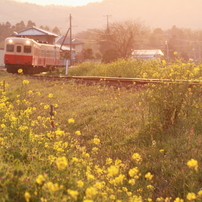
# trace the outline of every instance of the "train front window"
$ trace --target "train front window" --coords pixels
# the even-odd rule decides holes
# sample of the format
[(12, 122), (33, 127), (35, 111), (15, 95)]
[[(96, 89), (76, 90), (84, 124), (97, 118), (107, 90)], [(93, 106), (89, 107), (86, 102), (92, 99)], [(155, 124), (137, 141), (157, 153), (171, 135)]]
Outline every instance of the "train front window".
[(14, 52), (14, 45), (8, 44), (7, 43), (6, 50), (8, 52)]
[(24, 53), (31, 53), (31, 46), (24, 46)]
[(17, 46), (17, 47), (16, 51), (19, 52), (21, 52), (21, 46)]

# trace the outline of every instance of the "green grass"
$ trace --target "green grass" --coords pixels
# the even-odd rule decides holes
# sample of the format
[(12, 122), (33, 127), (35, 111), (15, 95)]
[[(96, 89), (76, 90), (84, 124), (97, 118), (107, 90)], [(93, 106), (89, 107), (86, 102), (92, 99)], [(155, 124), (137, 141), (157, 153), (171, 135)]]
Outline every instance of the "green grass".
[[(0, 165), (0, 201), (82, 201), (88, 202), (129, 201), (201, 201), (201, 139), (201, 111), (201, 85), (191, 87), (187, 84), (169, 84), (155, 85), (139, 90), (121, 88), (117, 89), (96, 85), (88, 86), (71, 82), (28, 80), (22, 75), (16, 75), (0, 73), (1, 82), (0, 103), (0, 156), (1, 160)], [(172, 78), (197, 79), (201, 78), (201, 67), (194, 64), (185, 64), (178, 62), (165, 65), (163, 73), (159, 79), (172, 72)], [(92, 64), (91, 72), (98, 70), (105, 72), (105, 76), (123, 75), (128, 66), (128, 71), (135, 64), (131, 61), (120, 61), (105, 66), (100, 64)], [(145, 63), (138, 61), (140, 65), (133, 68), (134, 74), (126, 73), (129, 77), (145, 75), (160, 75), (160, 69), (152, 63)], [(86, 75), (89, 64), (81, 64), (80, 70), (75, 69), (71, 71), (81, 71), (84, 65)], [(54, 112), (52, 128), (50, 117), (50, 104)], [(152, 177), (145, 177), (146, 173), (151, 173)], [(184, 69), (190, 67), (189, 74)], [(140, 155), (139, 162), (136, 154)], [(4, 80), (6, 85), (2, 86)], [(147, 74), (143, 73), (147, 70)]]

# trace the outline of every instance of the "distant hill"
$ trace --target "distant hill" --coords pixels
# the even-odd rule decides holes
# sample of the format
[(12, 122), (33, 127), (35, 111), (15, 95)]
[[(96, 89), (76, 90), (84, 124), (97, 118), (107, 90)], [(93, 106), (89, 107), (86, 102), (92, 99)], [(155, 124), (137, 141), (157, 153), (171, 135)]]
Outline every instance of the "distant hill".
[(53, 5), (43, 6), (34, 4), (18, 2), (14, 0), (0, 0), (0, 23), (7, 22), (14, 24), (24, 20), (26, 24), (28, 20), (32, 20), (38, 26), (48, 26), (52, 29), (56, 26), (60, 29), (62, 33), (65, 33), (69, 27), (69, 15), (72, 15), (73, 34), (87, 29), (102, 28), (107, 27), (107, 14), (109, 22), (125, 20), (139, 20), (151, 28), (158, 28), (166, 29), (170, 28), (174, 25), (181, 28), (202, 29), (201, 18), (202, 0), (103, 0), (102, 2), (94, 3), (89, 3), (88, 5), (75, 7)]

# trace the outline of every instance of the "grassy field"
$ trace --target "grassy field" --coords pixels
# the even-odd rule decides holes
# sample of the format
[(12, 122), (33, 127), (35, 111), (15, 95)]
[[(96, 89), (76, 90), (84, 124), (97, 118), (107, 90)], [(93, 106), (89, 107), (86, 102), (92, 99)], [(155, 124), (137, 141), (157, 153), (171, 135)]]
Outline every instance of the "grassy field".
[[(128, 202), (155, 201), (164, 202), (202, 201), (202, 177), (201, 172), (202, 154), (201, 149), (202, 121), (201, 112), (202, 107), (201, 92), (201, 85), (190, 86), (190, 83), (151, 85), (140, 90), (131, 89), (127, 90), (123, 88), (117, 89), (97, 85), (87, 86), (70, 82), (48, 81), (36, 80), (20, 75), (14, 75), (0, 72), (1, 89), (0, 94), (0, 159), (0, 201), (19, 202), (50, 202), (54, 201), (61, 202), (65, 201), (78, 202)], [(78, 65), (75, 69), (69, 70), (70, 75), (126, 76), (131, 77), (185, 79), (202, 80), (201, 66), (193, 63), (184, 63), (177, 61), (171, 64), (153, 62), (149, 63), (126, 61), (121, 60), (114, 63), (106, 65), (86, 63)]]

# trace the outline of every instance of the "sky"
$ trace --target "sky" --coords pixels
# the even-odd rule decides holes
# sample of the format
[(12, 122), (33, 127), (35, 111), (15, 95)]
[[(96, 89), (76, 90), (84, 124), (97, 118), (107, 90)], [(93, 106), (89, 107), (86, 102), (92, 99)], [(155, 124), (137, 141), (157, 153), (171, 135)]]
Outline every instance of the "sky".
[(51, 4), (60, 5), (77, 6), (82, 6), (92, 2), (100, 2), (103, 0), (19, 0), (17, 1), (24, 2), (33, 3), (41, 5), (47, 5)]

